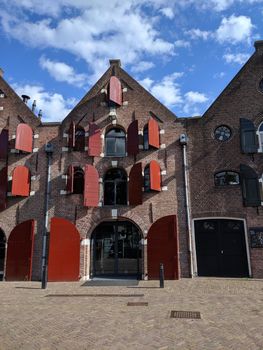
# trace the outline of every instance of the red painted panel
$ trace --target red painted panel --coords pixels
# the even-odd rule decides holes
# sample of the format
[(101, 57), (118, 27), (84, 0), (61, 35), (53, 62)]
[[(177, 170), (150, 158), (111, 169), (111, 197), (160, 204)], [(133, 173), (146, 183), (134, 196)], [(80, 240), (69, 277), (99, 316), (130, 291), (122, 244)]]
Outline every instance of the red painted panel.
[(2, 211), (7, 208), (6, 207), (7, 203), (6, 202), (8, 187), (8, 178), (7, 167), (4, 167), (0, 172), (0, 211)]
[(85, 168), (84, 192), (84, 206), (91, 207), (98, 207), (99, 201), (99, 175), (95, 167), (91, 165), (86, 165)]
[(13, 196), (17, 195), (20, 196), (26, 196), (26, 197), (30, 195), (30, 174), (29, 169), (25, 166), (18, 166), (13, 170), (12, 181), (12, 189), (11, 191)]
[(2, 129), (0, 136), (0, 159), (6, 159), (8, 154), (8, 130), (6, 129)]
[(74, 166), (70, 165), (68, 168), (67, 181), (67, 190), (69, 193), (73, 193), (74, 181)]
[(129, 126), (127, 132), (127, 149), (128, 155), (137, 155), (139, 152), (139, 144), (138, 125), (138, 120), (134, 120)]
[(73, 148), (75, 147), (75, 132), (76, 126), (75, 128), (75, 123), (72, 121), (70, 124), (69, 131), (68, 136), (69, 134), (68, 143), (68, 147)]
[(142, 204), (142, 189), (143, 185), (142, 168), (142, 163), (138, 163), (134, 165), (133, 166), (129, 175), (129, 204), (132, 205), (138, 205)]
[(178, 246), (178, 242), (176, 222), (176, 215), (169, 215), (159, 219), (151, 226), (147, 236), (147, 250), (148, 272), (148, 279), (159, 279), (159, 273), (160, 263), (164, 263), (164, 273), (165, 279), (179, 279), (179, 269)]
[(22, 151), (31, 153), (33, 149), (33, 133), (31, 128), (29, 125), (22, 123), (17, 126), (16, 135), (16, 139), (15, 148)]
[(157, 191), (161, 191), (161, 172), (160, 167), (158, 162), (154, 160), (153, 159), (150, 163), (150, 189), (153, 190)]
[(48, 269), (48, 281), (75, 281), (79, 280), (80, 268), (80, 237), (79, 233), (74, 224), (67, 220), (62, 218), (56, 217), (51, 218), (49, 246)]
[(100, 156), (101, 152), (101, 131), (99, 127), (94, 123), (89, 123), (89, 129), (88, 148), (88, 152), (89, 156)]
[(159, 148), (160, 144), (159, 127), (157, 121), (152, 118), (151, 117), (148, 123), (149, 137), (149, 145), (155, 147), (155, 148)]
[(32, 268), (33, 247), (34, 241), (34, 220), (28, 220), (21, 223), (14, 228), (11, 233), (8, 240), (7, 256), (6, 265), (6, 281), (20, 281), (31, 280)]
[(122, 89), (120, 80), (115, 76), (110, 77), (109, 100), (121, 106), (122, 104)]

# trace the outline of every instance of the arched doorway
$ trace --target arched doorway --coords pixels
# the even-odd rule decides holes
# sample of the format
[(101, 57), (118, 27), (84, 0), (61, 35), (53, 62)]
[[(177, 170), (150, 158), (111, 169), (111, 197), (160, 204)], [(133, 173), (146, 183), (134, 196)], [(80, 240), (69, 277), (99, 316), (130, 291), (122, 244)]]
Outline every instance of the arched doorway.
[(5, 253), (6, 251), (6, 238), (4, 233), (0, 228), (0, 281), (2, 281), (3, 280), (4, 272)]
[(142, 235), (138, 227), (129, 221), (105, 221), (98, 225), (92, 233), (91, 242), (91, 277), (108, 277), (121, 278), (125, 277), (142, 279), (142, 245), (141, 243)]

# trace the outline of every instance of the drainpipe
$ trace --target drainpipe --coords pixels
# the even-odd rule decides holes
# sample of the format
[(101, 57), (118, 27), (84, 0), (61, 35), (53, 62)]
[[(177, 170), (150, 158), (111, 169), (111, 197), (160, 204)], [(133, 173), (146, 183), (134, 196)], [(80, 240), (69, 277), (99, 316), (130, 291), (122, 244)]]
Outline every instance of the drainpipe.
[(51, 162), (53, 151), (53, 146), (50, 142), (45, 145), (45, 150), (47, 157), (47, 178), (46, 187), (45, 200), (44, 219), (45, 217), (44, 224), (43, 236), (42, 257), (42, 269), (41, 288), (46, 290), (47, 286), (47, 243), (48, 229), (49, 217), (48, 213), (49, 205), (48, 207), (50, 194), (51, 171)]
[(184, 179), (185, 198), (186, 208), (186, 219), (187, 223), (188, 241), (189, 262), (190, 264), (190, 273), (191, 279), (194, 275), (193, 268), (193, 257), (192, 244), (191, 219), (190, 198), (190, 191), (189, 180), (188, 165), (187, 152), (187, 148), (188, 138), (186, 134), (181, 134), (180, 137), (180, 144), (182, 147), (183, 157)]

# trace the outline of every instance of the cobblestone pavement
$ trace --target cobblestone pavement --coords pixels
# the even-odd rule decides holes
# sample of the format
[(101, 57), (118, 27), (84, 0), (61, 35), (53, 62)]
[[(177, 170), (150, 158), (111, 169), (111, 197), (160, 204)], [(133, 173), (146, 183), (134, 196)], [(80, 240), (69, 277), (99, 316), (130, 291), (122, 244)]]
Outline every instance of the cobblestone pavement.
[[(40, 290), (40, 283), (34, 282), (0, 282), (0, 288), (1, 307), (0, 314), (0, 349), (20, 349), (40, 349), (44, 350), (53, 349), (115, 349), (156, 349), (197, 350), (202, 349), (245, 350), (263, 349), (263, 280), (233, 279), (216, 279), (196, 278), (177, 281), (165, 281), (165, 289), (158, 289), (158, 281), (142, 281), (136, 286), (87, 286), (84, 282), (72, 283), (49, 283), (46, 290)], [(178, 319), (170, 318), (170, 310), (195, 311), (201, 311), (201, 319)], [(148, 306), (127, 306), (127, 302), (138, 302), (148, 302)], [(51, 296), (59, 294), (65, 296)]]

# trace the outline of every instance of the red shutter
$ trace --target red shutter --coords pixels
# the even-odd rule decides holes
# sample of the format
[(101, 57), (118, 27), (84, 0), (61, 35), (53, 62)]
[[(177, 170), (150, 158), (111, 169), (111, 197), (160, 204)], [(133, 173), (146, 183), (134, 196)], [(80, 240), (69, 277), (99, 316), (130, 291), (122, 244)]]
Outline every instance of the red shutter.
[(34, 220), (28, 220), (21, 223), (14, 228), (11, 233), (8, 240), (7, 256), (6, 265), (6, 281), (20, 281), (31, 280), (32, 268), (33, 247), (34, 241)]
[(18, 166), (13, 170), (12, 181), (12, 189), (11, 191), (13, 196), (15, 195), (22, 196), (26, 196), (26, 197), (30, 195), (30, 174), (29, 169), (25, 166)]
[(155, 147), (155, 148), (159, 148), (160, 144), (159, 127), (157, 121), (152, 118), (151, 117), (148, 123), (149, 141), (149, 145)]
[(142, 163), (138, 163), (134, 165), (133, 166), (129, 175), (129, 204), (132, 205), (138, 205), (142, 204), (142, 189), (143, 185), (142, 170)]
[(86, 165), (85, 168), (85, 172), (84, 193), (84, 206), (91, 207), (98, 207), (99, 201), (99, 176), (97, 171), (95, 167), (91, 165)]
[(6, 200), (8, 188), (8, 180), (7, 167), (4, 167), (0, 172), (0, 211), (6, 209)]
[(74, 179), (74, 166), (70, 165), (68, 168), (67, 181), (67, 192), (73, 193)]
[(138, 125), (138, 120), (134, 120), (129, 126), (127, 132), (127, 147), (128, 155), (137, 155), (139, 151), (139, 144)]
[(8, 154), (8, 130), (6, 129), (2, 129), (0, 136), (0, 159), (6, 159)]
[(163, 263), (164, 267), (164, 275), (165, 279), (179, 279), (178, 237), (177, 233), (176, 216), (174, 215), (170, 215), (161, 218), (152, 224), (148, 233), (147, 238), (147, 253), (148, 275), (148, 279), (159, 279), (159, 275), (160, 263)]
[(89, 131), (88, 148), (88, 152), (89, 156), (100, 156), (101, 152), (101, 131), (99, 127), (94, 123), (89, 123)]
[(67, 220), (62, 218), (56, 217), (51, 218), (49, 246), (48, 269), (48, 281), (78, 281), (80, 272), (80, 237), (79, 233), (74, 224)]
[(121, 106), (122, 104), (122, 89), (120, 80), (117, 77), (113, 76), (110, 79), (109, 97), (109, 100)]
[(73, 148), (75, 147), (75, 123), (72, 121), (70, 124), (69, 130), (68, 147)]
[(21, 123), (17, 126), (16, 135), (16, 140), (15, 147), (18, 151), (19, 150), (31, 153), (32, 152), (33, 144), (33, 133), (31, 128), (29, 125)]
[(161, 191), (161, 172), (160, 167), (157, 161), (153, 160), (150, 163), (150, 189), (152, 190)]

